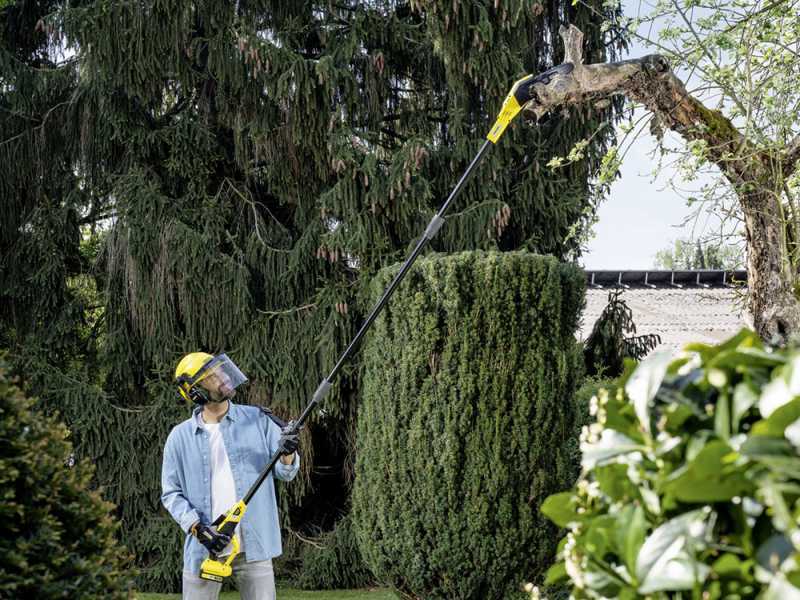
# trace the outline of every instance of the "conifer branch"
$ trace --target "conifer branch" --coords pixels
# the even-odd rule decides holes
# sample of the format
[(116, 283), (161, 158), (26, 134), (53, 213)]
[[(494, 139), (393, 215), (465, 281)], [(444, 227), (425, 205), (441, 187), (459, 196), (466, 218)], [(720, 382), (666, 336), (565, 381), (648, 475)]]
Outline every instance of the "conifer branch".
[(310, 303), (305, 305), (288, 309), (277, 311), (267, 311), (259, 309), (256, 309), (259, 313), (271, 316), (285, 315), (312, 309), (317, 307), (317, 303)]

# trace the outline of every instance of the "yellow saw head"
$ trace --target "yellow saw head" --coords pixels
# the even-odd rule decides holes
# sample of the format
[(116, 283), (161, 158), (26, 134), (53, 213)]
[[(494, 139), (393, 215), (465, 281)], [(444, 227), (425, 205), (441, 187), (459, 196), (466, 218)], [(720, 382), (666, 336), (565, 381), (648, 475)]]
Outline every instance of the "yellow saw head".
[(495, 144), (502, 135), (507, 127), (520, 111), (534, 96), (534, 86), (538, 83), (547, 85), (554, 76), (560, 74), (564, 75), (572, 72), (574, 68), (573, 63), (563, 63), (542, 73), (535, 75), (529, 75), (516, 81), (504, 101), (499, 114), (495, 123), (487, 136), (488, 140)]

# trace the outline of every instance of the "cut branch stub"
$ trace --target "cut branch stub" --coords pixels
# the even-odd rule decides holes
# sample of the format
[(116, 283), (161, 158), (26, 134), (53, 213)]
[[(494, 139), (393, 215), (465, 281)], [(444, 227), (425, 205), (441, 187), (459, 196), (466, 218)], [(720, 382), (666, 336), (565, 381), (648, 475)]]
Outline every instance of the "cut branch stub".
[[(546, 83), (536, 83), (533, 99), (525, 105), (525, 110), (539, 118), (548, 112), (571, 105), (603, 103), (615, 95), (623, 95), (641, 104), (653, 114), (656, 136), (666, 129), (673, 130), (686, 140), (703, 142), (708, 159), (718, 167), (736, 192), (744, 218), (748, 249), (748, 304), (756, 331), (766, 340), (786, 339), (787, 335), (800, 332), (800, 304), (794, 293), (796, 275), (786, 270), (787, 261), (779, 203), (774, 198), (781, 198), (782, 191), (769, 187), (776, 176), (768, 167), (775, 162), (771, 156), (751, 143), (721, 111), (708, 108), (699, 100), (688, 93), (682, 81), (675, 76), (667, 60), (658, 54), (614, 63), (583, 64), (582, 49), (583, 34), (573, 26), (559, 29), (565, 48), (565, 60), (575, 66), (570, 72), (558, 72)], [(791, 142), (778, 163), (783, 169), (783, 178), (794, 172), (800, 159), (800, 138)]]

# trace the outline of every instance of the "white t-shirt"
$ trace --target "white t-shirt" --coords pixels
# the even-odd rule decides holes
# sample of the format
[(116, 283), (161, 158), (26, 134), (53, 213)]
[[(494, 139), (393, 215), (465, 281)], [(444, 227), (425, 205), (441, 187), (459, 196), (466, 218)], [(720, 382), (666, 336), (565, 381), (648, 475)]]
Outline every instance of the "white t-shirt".
[[(233, 507), (239, 499), (236, 495), (235, 485), (231, 468), (219, 423), (202, 423), (209, 435), (210, 462), (211, 474), (211, 499), (213, 520)], [(244, 542), (238, 524), (234, 533), (238, 536), (240, 547), (240, 552), (244, 552)], [(218, 556), (224, 556), (232, 553), (232, 547), (230, 543)]]

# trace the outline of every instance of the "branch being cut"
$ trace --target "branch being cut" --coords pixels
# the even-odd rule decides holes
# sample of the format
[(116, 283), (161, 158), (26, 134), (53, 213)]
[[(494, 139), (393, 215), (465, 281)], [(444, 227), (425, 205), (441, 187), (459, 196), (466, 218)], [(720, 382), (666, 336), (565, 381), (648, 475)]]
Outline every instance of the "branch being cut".
[(654, 115), (656, 131), (673, 130), (687, 140), (704, 142), (708, 158), (716, 164), (736, 192), (743, 212), (748, 250), (748, 270), (749, 306), (755, 329), (766, 340), (785, 340), (791, 333), (800, 333), (800, 305), (793, 291), (797, 275), (789, 259), (779, 188), (773, 183), (784, 178), (797, 168), (800, 157), (800, 144), (790, 145), (788, 151), (777, 157), (755, 147), (720, 111), (709, 109), (687, 92), (685, 86), (673, 73), (666, 59), (659, 55), (649, 55), (641, 58), (613, 63), (583, 65), (582, 46), (583, 34), (573, 26), (559, 30), (565, 46), (565, 61), (574, 64), (572, 72), (555, 74), (548, 82), (535, 84), (533, 96), (524, 109), (538, 118), (558, 107), (582, 104), (605, 104), (610, 97), (621, 94), (641, 104)]
[(666, 59), (656, 54), (614, 63), (583, 64), (582, 47), (583, 33), (572, 25), (568, 28), (563, 27), (559, 30), (565, 46), (565, 62), (573, 62), (574, 68), (571, 73), (555, 75), (548, 84), (535, 85), (536, 96), (524, 108), (539, 117), (559, 106), (589, 103), (602, 103), (612, 96), (621, 94), (643, 105), (652, 112), (660, 129), (671, 129), (690, 141), (701, 140), (707, 143), (711, 159), (718, 164), (733, 184), (741, 183), (743, 174), (752, 158), (752, 152), (743, 152), (747, 146), (746, 140), (727, 118), (718, 111), (707, 108), (687, 92), (684, 85), (673, 73)]

